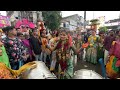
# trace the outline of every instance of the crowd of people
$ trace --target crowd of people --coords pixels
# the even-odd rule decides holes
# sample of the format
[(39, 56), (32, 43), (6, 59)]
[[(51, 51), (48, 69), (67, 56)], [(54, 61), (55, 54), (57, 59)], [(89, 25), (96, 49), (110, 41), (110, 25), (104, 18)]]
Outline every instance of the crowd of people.
[[(74, 70), (74, 58), (73, 60), (74, 55), (77, 55), (77, 58), (93, 64), (95, 65), (97, 64), (99, 59), (102, 58), (104, 59), (104, 64), (106, 68), (107, 73), (109, 77), (114, 78), (115, 78), (117, 74), (118, 77), (119, 72), (120, 62), (119, 64), (120, 56), (120, 31), (114, 32), (115, 31), (110, 31), (107, 33), (103, 32), (99, 32), (99, 35), (96, 35), (96, 31), (92, 30), (88, 33), (83, 33), (76, 31), (77, 32), (72, 32), (68, 30), (64, 29), (60, 29), (48, 32), (46, 29), (44, 29), (40, 31), (39, 28), (30, 29), (29, 27), (21, 27), (23, 28), (25, 32), (21, 32), (20, 28), (16, 28), (13, 26), (9, 26), (4, 28), (0, 31), (0, 62), (4, 63), (5, 64), (7, 68), (9, 68), (13, 70), (18, 70), (24, 65), (33, 61), (43, 61), (50, 70), (52, 72), (60, 79), (60, 78), (64, 78), (69, 79), (73, 77)], [(0, 78), (4, 78), (6, 77), (1, 76)]]

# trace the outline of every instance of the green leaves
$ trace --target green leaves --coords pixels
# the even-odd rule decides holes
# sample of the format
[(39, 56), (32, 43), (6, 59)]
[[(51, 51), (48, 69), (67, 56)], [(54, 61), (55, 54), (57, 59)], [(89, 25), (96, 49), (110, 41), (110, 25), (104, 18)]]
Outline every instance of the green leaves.
[(99, 30), (104, 32), (108, 32), (106, 31), (108, 30), (106, 26), (102, 27), (100, 27)]
[(91, 25), (99, 25), (100, 24), (98, 19), (92, 19), (91, 21), (90, 19)]
[(45, 22), (45, 24), (49, 29), (54, 30), (59, 28), (60, 27), (60, 23), (62, 16), (61, 15), (61, 11), (42, 11), (43, 18)]

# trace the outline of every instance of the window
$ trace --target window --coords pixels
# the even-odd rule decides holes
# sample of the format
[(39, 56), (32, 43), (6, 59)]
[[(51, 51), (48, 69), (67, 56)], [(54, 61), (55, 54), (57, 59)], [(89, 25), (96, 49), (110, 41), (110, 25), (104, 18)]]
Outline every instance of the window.
[(69, 28), (69, 23), (66, 23), (66, 28)]
[(63, 23), (63, 27), (66, 27), (66, 23)]

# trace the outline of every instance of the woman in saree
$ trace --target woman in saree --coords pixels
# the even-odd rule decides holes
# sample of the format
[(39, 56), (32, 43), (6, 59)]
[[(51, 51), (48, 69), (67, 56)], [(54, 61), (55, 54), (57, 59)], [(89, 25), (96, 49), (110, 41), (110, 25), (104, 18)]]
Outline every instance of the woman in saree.
[[(82, 43), (82, 38), (81, 33), (77, 35), (77, 46), (75, 47), (79, 48), (82, 47), (83, 41)], [(81, 53), (77, 55), (78, 59), (81, 60), (82, 60), (83, 52), (83, 50)]]
[(7, 67), (11, 68), (8, 56), (6, 52), (6, 50), (2, 42), (2, 31), (0, 31), (0, 49), (2, 53), (2, 55), (0, 57), (0, 62), (4, 63)]
[(97, 51), (98, 41), (98, 37), (96, 36), (96, 32), (94, 31), (92, 31), (92, 35), (90, 37), (89, 35), (88, 41), (89, 45), (87, 49), (86, 56), (86, 61), (87, 61), (93, 64), (97, 64)]
[(22, 42), (25, 47), (26, 48), (27, 48), (26, 58), (26, 62), (25, 63), (33, 61), (33, 56), (32, 47), (29, 39), (30, 37), (29, 33), (25, 33), (24, 36), (24, 40), (23, 38)]
[[(50, 71), (53, 72), (54, 72), (55, 67), (56, 63), (56, 57), (57, 59), (56, 55), (56, 51), (55, 49), (52, 53), (51, 51), (51, 62)], [(49, 42), (50, 48), (54, 48), (56, 46), (58, 39), (58, 37), (57, 37), (55, 32), (53, 30), (52, 35), (52, 37)]]
[[(60, 39), (54, 48), (50, 48), (48, 45), (47, 48), (48, 48), (52, 51), (56, 50), (56, 58), (57, 56), (56, 60), (57, 59), (55, 68), (55, 72), (57, 76), (59, 79), (64, 78), (65, 79), (69, 79), (73, 77), (73, 67), (74, 69), (73, 65), (73, 61), (71, 55), (71, 51), (72, 49), (75, 53), (75, 54), (79, 53), (79, 50), (76, 50), (74, 46), (69, 44), (70, 43), (68, 38), (68, 34), (67, 34), (66, 30), (61, 30), (60, 34), (59, 35)], [(61, 73), (63, 77), (59, 77), (61, 76)]]
[(106, 65), (106, 70), (108, 77), (116, 79), (116, 78), (120, 77), (120, 32), (119, 30), (117, 37), (116, 35), (116, 40), (112, 42), (112, 45), (110, 49), (109, 55), (109, 59)]

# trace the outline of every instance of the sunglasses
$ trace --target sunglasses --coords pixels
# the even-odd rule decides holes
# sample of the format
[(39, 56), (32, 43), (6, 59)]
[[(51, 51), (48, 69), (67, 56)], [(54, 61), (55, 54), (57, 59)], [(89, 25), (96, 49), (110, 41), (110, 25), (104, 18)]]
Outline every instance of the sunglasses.
[(21, 28), (27, 28), (28, 29), (30, 27), (26, 26), (21, 26)]

